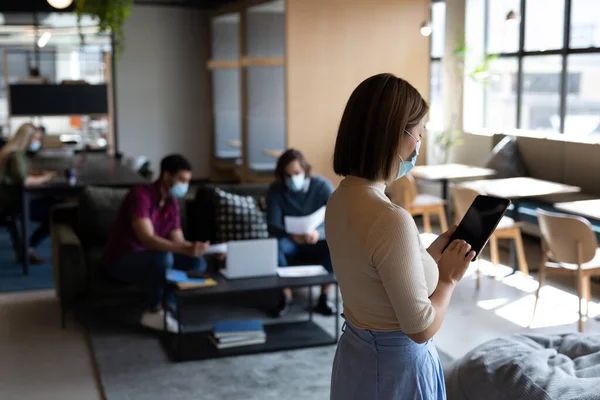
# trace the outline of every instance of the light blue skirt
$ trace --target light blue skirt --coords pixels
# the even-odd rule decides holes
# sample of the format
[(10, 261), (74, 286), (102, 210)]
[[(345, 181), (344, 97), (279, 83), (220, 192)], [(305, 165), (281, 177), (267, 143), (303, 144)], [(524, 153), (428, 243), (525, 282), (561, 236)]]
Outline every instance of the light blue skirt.
[(342, 328), (343, 333), (339, 341), (333, 365), (330, 400), (446, 400), (444, 376), (440, 359), (432, 340), (418, 345), (401, 331), (375, 331), (359, 329), (346, 322)]

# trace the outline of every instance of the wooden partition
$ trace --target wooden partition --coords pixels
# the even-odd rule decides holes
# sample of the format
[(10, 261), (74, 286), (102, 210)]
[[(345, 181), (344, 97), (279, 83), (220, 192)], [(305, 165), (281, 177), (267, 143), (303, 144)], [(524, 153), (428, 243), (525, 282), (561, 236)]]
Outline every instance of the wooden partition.
[[(260, 163), (256, 148), (260, 147), (265, 155), (274, 161), (284, 147), (294, 147), (305, 153), (315, 172), (337, 182), (332, 169), (333, 149), (337, 130), (344, 106), (353, 89), (364, 79), (378, 73), (389, 72), (408, 80), (427, 98), (429, 91), (429, 38), (420, 35), (420, 25), (429, 15), (428, 0), (289, 0), (273, 2), (245, 1), (219, 11), (212, 19), (235, 13), (239, 16), (239, 58), (216, 58), (214, 51), (208, 67), (213, 73), (213, 116), (220, 110), (220, 95), (214, 91), (215, 72), (229, 68), (240, 71), (238, 98), (240, 111), (229, 114), (239, 122), (239, 139), (228, 142), (230, 147), (241, 149), (236, 161), (225, 163), (216, 153), (213, 162), (213, 178), (223, 178), (223, 172), (229, 168), (229, 176), (233, 178), (237, 175), (244, 181), (271, 180), (273, 174), (252, 168), (254, 162)], [(253, 8), (257, 6), (260, 14), (261, 6), (272, 12), (284, 9), (283, 31), (279, 22), (263, 22), (263, 27), (270, 23), (271, 28), (262, 30), (263, 36), (252, 30)], [(283, 133), (282, 148), (274, 148), (261, 140), (271, 134), (271, 130)], [(213, 151), (222, 133), (215, 126), (213, 137)], [(426, 146), (424, 142), (418, 164), (425, 163)], [(262, 52), (256, 53), (253, 40), (260, 40)], [(263, 126), (259, 123), (262, 118), (271, 122)], [(218, 116), (212, 120), (218, 125)], [(215, 45), (215, 32), (211, 41)]]
[[(303, 151), (317, 172), (336, 182), (340, 179), (333, 174), (332, 161), (333, 149), (340, 119), (347, 100), (353, 90), (361, 81), (374, 74), (388, 72), (408, 80), (426, 97), (429, 92), (429, 39), (420, 35), (420, 25), (428, 16), (428, 3), (424, 0), (404, 0), (400, 1), (378, 0), (288, 0), (287, 7), (286, 59), (288, 86), (287, 100), (288, 144)], [(425, 163), (426, 148), (424, 144), (418, 162)]]
[(212, 78), (212, 106), (213, 110), (212, 147), (213, 159), (211, 177), (216, 180), (272, 181), (276, 158), (272, 155), (286, 148), (284, 39), (285, 35), (285, 2), (281, 0), (243, 2), (221, 10), (211, 17), (211, 59), (207, 62)]

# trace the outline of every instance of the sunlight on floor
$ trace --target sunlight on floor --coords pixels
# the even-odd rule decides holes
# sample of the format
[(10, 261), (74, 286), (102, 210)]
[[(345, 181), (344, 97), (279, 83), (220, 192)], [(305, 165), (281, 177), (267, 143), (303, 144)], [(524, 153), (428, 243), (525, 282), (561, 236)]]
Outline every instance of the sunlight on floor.
[[(492, 311), (497, 315), (521, 327), (534, 329), (573, 324), (578, 321), (578, 299), (576, 295), (546, 283), (540, 291), (540, 298), (534, 315), (535, 293), (538, 287), (538, 281), (531, 276), (526, 276), (518, 271), (514, 273), (512, 268), (506, 265), (500, 264), (496, 266), (487, 260), (481, 259), (471, 264), (465, 274), (465, 278), (475, 280), (478, 267), (481, 274), (481, 279), (494, 279), (505, 285), (516, 289), (525, 294), (524, 296), (514, 300), (504, 297), (481, 300), (476, 303), (479, 308), (488, 311)], [(600, 302), (590, 302), (588, 318), (593, 318), (600, 315)], [(420, 233), (423, 244), (427, 247), (438, 237), (434, 234)], [(586, 310), (585, 302), (582, 304), (584, 315)]]
[[(535, 293), (539, 283), (530, 276), (525, 276), (519, 272), (511, 275), (512, 269), (504, 265), (495, 266), (489, 261), (481, 260), (479, 265), (482, 275), (482, 280), (487, 275), (509, 286), (528, 294), (522, 298), (512, 301), (504, 297), (478, 301), (477, 306), (488, 311), (493, 311), (497, 315), (509, 321), (522, 327), (529, 327), (533, 329), (572, 324), (578, 320), (578, 299), (576, 295), (548, 284), (544, 285), (540, 291), (540, 297), (534, 318), (533, 313), (535, 301)], [(600, 315), (600, 303), (589, 302), (589, 318)], [(469, 269), (471, 275), (475, 273), (477, 266), (473, 264)], [(582, 306), (585, 315), (585, 302)]]

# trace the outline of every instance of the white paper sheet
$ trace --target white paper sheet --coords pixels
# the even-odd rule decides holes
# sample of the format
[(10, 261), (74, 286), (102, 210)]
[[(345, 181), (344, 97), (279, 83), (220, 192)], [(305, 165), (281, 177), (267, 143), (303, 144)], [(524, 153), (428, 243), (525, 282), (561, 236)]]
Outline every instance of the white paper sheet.
[(325, 205), (318, 210), (311, 214), (307, 216), (301, 217), (292, 217), (288, 216), (284, 217), (285, 229), (288, 234), (303, 235), (311, 233), (317, 229), (324, 221), (325, 215)]
[(205, 254), (226, 254), (227, 252), (227, 243), (219, 243), (221, 244), (216, 244), (210, 245), (208, 249), (203, 253)]
[(301, 266), (281, 267), (277, 269), (277, 273), (279, 277), (286, 278), (309, 277), (310, 276), (326, 275), (328, 272), (323, 266), (319, 265), (309, 265), (307, 266)]

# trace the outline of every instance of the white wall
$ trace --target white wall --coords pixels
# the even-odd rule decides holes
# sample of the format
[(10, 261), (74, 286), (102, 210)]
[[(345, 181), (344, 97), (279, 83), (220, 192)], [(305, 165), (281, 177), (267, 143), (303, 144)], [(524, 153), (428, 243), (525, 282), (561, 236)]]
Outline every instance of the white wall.
[(124, 27), (126, 41), (125, 50), (117, 59), (116, 80), (118, 148), (125, 156), (146, 156), (151, 160), (153, 170), (158, 173), (161, 158), (167, 154), (180, 153), (190, 160), (193, 166), (194, 178), (204, 178), (209, 176), (210, 145), (209, 124), (209, 77), (206, 67), (208, 48), (208, 32), (205, 13), (197, 10), (175, 7), (135, 6)]

